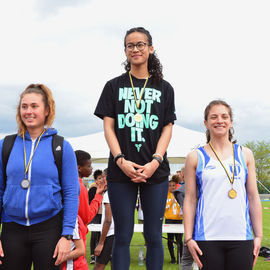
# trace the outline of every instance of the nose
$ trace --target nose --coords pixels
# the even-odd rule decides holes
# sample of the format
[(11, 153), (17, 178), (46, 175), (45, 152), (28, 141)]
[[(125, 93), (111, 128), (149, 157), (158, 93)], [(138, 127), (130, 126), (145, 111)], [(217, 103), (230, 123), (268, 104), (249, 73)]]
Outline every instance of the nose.
[(135, 46), (134, 44), (134, 47), (132, 51), (134, 52), (135, 50), (136, 52), (139, 51), (136, 44)]
[(25, 111), (27, 114), (31, 114), (32, 113), (32, 109), (31, 106), (28, 106), (25, 110)]

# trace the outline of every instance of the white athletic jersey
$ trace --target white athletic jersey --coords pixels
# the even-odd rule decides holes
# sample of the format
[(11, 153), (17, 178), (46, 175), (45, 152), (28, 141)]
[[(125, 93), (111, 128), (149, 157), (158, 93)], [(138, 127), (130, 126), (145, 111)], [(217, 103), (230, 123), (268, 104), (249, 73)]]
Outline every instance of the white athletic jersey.
[[(102, 218), (101, 222), (102, 226), (102, 228), (105, 220), (105, 204), (110, 204), (108, 193), (107, 191), (106, 191), (103, 196), (102, 207)], [(106, 237), (113, 235), (114, 235), (114, 221), (112, 216), (112, 221), (108, 232)]]
[[(196, 212), (195, 223), (193, 237), (196, 240), (249, 240), (253, 239), (252, 229), (250, 220), (249, 209), (249, 205), (245, 186), (247, 178), (247, 167), (240, 146), (236, 144), (234, 145), (235, 159), (235, 174), (233, 188), (237, 191), (237, 196), (233, 199), (229, 198), (228, 193), (231, 188), (231, 184), (224, 169), (218, 160), (210, 158), (203, 147), (197, 148), (198, 156), (198, 163), (196, 171), (196, 178), (198, 190), (198, 202)], [(233, 156), (222, 162), (231, 177), (233, 173)]]

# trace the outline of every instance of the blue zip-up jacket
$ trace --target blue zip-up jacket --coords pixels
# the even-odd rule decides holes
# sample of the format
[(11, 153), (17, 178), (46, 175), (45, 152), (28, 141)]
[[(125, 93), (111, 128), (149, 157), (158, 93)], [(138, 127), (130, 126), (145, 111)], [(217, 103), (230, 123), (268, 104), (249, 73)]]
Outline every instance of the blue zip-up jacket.
[[(48, 129), (42, 136), (38, 146), (35, 152), (28, 170), (27, 177), (31, 184), (27, 189), (21, 188), (21, 181), (25, 178), (24, 149), (22, 137), (17, 136), (7, 164), (7, 178), (6, 189), (3, 177), (2, 150), (3, 140), (0, 141), (0, 203), (2, 218), (2, 222), (14, 222), (23, 225), (28, 226), (42, 222), (51, 218), (57, 214), (63, 209), (63, 226), (62, 235), (73, 234), (78, 210), (79, 200), (78, 196), (79, 190), (78, 172), (75, 154), (70, 144), (64, 140), (63, 146), (62, 169), (62, 178), (60, 186), (58, 176), (58, 171), (54, 159), (52, 148), (52, 136), (58, 132), (54, 129)], [(26, 160), (27, 164), (31, 154), (35, 147), (38, 140), (33, 141), (27, 131), (25, 137)], [(61, 187), (63, 196), (63, 204), (62, 202)]]

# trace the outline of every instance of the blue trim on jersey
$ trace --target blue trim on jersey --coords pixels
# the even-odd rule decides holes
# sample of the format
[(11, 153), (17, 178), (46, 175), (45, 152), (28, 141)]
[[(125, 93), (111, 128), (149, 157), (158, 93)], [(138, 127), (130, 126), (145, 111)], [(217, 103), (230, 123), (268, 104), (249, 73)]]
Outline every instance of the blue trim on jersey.
[(202, 172), (210, 160), (210, 159), (204, 150), (203, 147), (201, 147), (197, 149), (198, 157), (198, 163), (196, 171), (196, 179), (198, 190), (198, 197), (199, 197), (196, 211), (195, 222), (194, 230), (193, 234), (193, 238), (195, 238), (198, 240), (205, 240), (204, 227), (204, 220), (203, 216), (204, 204), (204, 198), (202, 184)]
[[(246, 239), (248, 240), (252, 240), (253, 238), (252, 227), (249, 212), (249, 204), (247, 194), (245, 194), (246, 206), (245, 218), (246, 220)], [(241, 147), (237, 144), (234, 145), (235, 149), (235, 153), (237, 153), (237, 158), (236, 160), (241, 164), (244, 169), (245, 173), (245, 185), (247, 180), (248, 175), (248, 171), (247, 167), (243, 154)]]

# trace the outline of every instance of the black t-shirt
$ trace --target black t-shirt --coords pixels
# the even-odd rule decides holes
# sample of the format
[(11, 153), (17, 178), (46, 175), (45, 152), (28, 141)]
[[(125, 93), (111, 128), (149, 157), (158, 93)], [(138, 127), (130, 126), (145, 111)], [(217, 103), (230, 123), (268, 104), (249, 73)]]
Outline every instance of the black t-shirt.
[[(144, 165), (152, 160), (152, 156), (155, 152), (157, 144), (162, 132), (163, 127), (170, 123), (174, 123), (176, 119), (174, 101), (174, 91), (172, 87), (167, 81), (163, 80), (158, 83), (153, 83), (153, 77), (149, 78), (142, 97), (139, 109), (137, 108), (128, 72), (107, 82), (101, 95), (94, 114), (102, 119), (107, 116), (115, 119), (115, 132), (122, 152), (126, 159), (134, 162), (140, 165)], [(110, 153), (107, 181), (124, 182), (131, 181), (114, 162), (112, 154)], [(167, 180), (170, 172), (168, 160), (165, 153), (164, 160), (152, 176), (151, 178), (147, 179), (147, 183), (158, 183)], [(140, 99), (145, 82), (145, 79), (139, 79), (132, 77), (134, 87), (137, 99), (137, 103)], [(136, 113), (140, 113), (142, 120), (136, 122), (134, 117)]]

